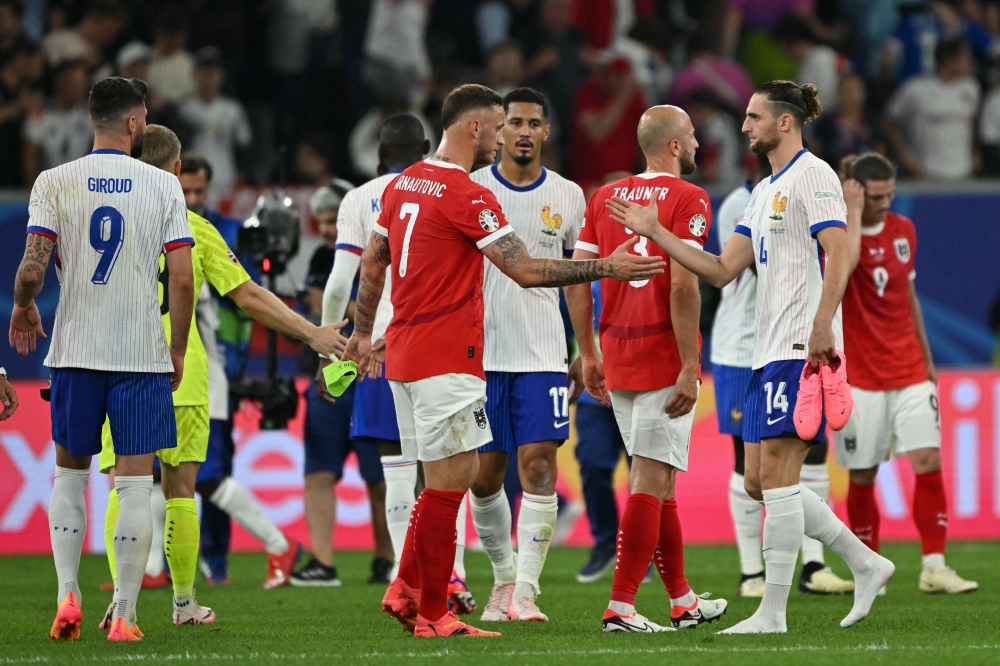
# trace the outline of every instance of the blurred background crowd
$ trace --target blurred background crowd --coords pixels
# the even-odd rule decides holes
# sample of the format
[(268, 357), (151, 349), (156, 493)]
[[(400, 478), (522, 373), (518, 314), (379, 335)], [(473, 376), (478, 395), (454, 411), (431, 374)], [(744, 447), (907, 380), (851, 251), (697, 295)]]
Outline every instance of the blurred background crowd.
[(740, 129), (744, 107), (756, 85), (776, 77), (817, 84), (826, 113), (807, 133), (811, 149), (834, 165), (845, 154), (872, 149), (887, 153), (908, 177), (950, 181), (1000, 175), (1000, 0), (189, 0), (185, 2), (138, 0), (0, 0), (0, 155), (0, 187), (29, 187), (39, 171), (87, 154), (92, 143), (85, 101), (90, 83), (112, 73), (149, 82), (149, 120), (174, 128), (184, 144), (214, 165), (210, 197), (214, 203), (235, 185), (275, 182), (283, 171), (291, 183), (320, 186), (337, 176), (356, 183), (375, 176), (377, 135), (382, 119), (404, 109), (421, 115), (432, 137), (440, 135), (439, 109), (444, 95), (460, 82), (482, 82), (504, 93), (521, 84), (537, 87), (550, 98), (554, 134), (545, 162), (590, 190), (609, 173), (642, 167), (634, 132), (640, 112), (653, 103), (677, 103), (690, 112), (701, 144), (696, 180), (711, 191), (724, 192), (739, 184), (753, 167)]

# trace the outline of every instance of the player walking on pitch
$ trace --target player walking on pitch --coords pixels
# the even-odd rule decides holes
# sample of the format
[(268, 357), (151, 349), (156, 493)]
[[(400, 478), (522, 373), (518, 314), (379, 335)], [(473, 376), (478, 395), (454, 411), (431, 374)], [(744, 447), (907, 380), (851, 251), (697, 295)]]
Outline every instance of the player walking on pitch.
[(532, 258), (506, 221), (493, 193), (468, 178), (473, 166), (490, 164), (503, 141), (501, 131), (505, 120), (501, 96), (480, 85), (463, 85), (448, 94), (442, 109), (444, 137), (435, 156), (410, 167), (389, 184), (383, 196), (383, 210), (363, 256), (355, 329), (343, 358), (360, 362), (360, 373), (382, 358), (373, 354), (371, 333), (388, 266), (392, 266), (394, 318), (388, 329), (385, 361), (394, 399), (404, 455), (422, 460), (427, 484), (411, 515), (398, 577), (388, 587), (382, 608), (419, 636), (495, 635), (461, 623), (446, 607), (447, 588), (455, 541), (455, 521), (461, 502), (478, 471), (477, 449), (492, 439), (485, 411), (486, 383), (483, 368), (483, 254), (522, 287), (557, 287), (611, 276), (625, 280), (650, 278), (663, 271), (663, 260), (628, 255), (629, 242), (604, 260), (575, 261)]
[[(683, 543), (674, 492), (677, 470), (686, 471), (700, 376), (699, 294), (697, 277), (673, 260), (664, 275), (629, 283), (602, 282), (601, 358), (593, 337), (593, 304), (590, 290), (585, 284), (566, 289), (570, 314), (576, 332), (587, 390), (599, 403), (612, 407), (627, 450), (631, 456), (630, 495), (618, 532), (616, 562), (611, 600), (602, 620), (603, 631), (653, 633), (691, 627), (718, 619), (727, 610), (727, 602), (694, 595), (684, 574)], [(680, 179), (680, 175), (694, 173), (697, 142), (689, 116), (676, 106), (656, 106), (644, 112), (636, 133), (648, 165), (647, 172), (606, 185), (593, 194), (574, 254), (575, 259), (590, 259), (632, 237), (633, 232), (609, 221), (604, 202), (611, 195), (644, 202), (658, 195), (663, 213), (653, 222), (673, 229), (686, 244), (701, 250), (711, 227), (710, 199), (703, 189)], [(657, 625), (635, 611), (635, 594), (653, 558), (670, 599), (672, 627)], [(662, 251), (643, 237), (633, 248), (638, 255), (667, 258)]]
[[(576, 399), (569, 392), (566, 336), (556, 289), (523, 289), (490, 263), (486, 265), (484, 282), (485, 332), (486, 411), (494, 441), (479, 449), (480, 469), (472, 488), (472, 513), (477, 532), (494, 568), (494, 586), (482, 621), (548, 621), (534, 601), (540, 592), (539, 579), (555, 529), (557, 510), (557, 449), (569, 436), (569, 404)], [(534, 256), (558, 259), (572, 253), (586, 204), (580, 187), (541, 166), (542, 147), (550, 131), (547, 102), (541, 93), (530, 88), (518, 88), (504, 97), (505, 121), (500, 163), (475, 171), (471, 179), (492, 191), (514, 231)], [(511, 511), (503, 485), (510, 453), (517, 455), (520, 480), (524, 491), (518, 518), (518, 551), (515, 558), (511, 536)], [(582, 380), (575, 383), (582, 391)]]
[[(747, 492), (765, 503), (767, 514), (764, 524), (765, 593), (757, 613), (722, 633), (783, 633), (787, 631), (785, 609), (803, 533), (817, 539), (841, 556), (852, 570), (856, 584), (853, 609), (840, 623), (849, 628), (866, 617), (879, 590), (894, 573), (894, 564), (865, 546), (812, 490), (800, 484), (800, 471), (809, 446), (797, 436), (792, 420), (804, 361), (829, 376), (831, 362), (843, 374), (845, 365), (837, 347), (842, 336), (839, 306), (854, 261), (848, 240), (843, 190), (833, 170), (802, 147), (802, 125), (821, 113), (815, 86), (774, 80), (761, 86), (749, 101), (743, 131), (751, 138), (751, 151), (767, 154), (775, 174), (755, 187), (745, 216), (719, 257), (692, 248), (658, 223), (656, 201), (645, 207), (617, 196), (607, 202), (612, 218), (653, 241), (684, 266), (718, 288), (727, 285), (755, 262), (758, 273), (754, 370), (744, 407)], [(846, 393), (846, 382), (829, 383)]]
[(847, 206), (860, 208), (862, 241), (859, 264), (848, 283), (843, 302), (845, 351), (851, 361), (849, 375), (854, 402), (859, 407), (843, 430), (836, 434), (837, 464), (851, 470), (847, 504), (850, 527), (861, 540), (878, 553), (880, 514), (874, 491), (878, 467), (892, 455), (908, 455), (916, 477), (912, 511), (922, 544), (923, 566), (919, 581), (920, 592), (952, 594), (977, 591), (978, 583), (965, 580), (944, 564), (948, 514), (941, 469), (941, 430), (936, 387), (937, 376), (914, 283), (916, 276), (914, 264), (917, 243), (914, 223), (902, 216), (888, 211), (895, 194), (895, 167), (881, 155), (869, 153), (844, 161), (844, 176), (864, 185), (864, 198)]
[[(24, 355), (36, 349), (36, 335), (44, 335), (34, 298), (40, 292), (51, 253), (58, 243), (56, 260), (61, 289), (50, 349), (45, 362), (52, 370), (51, 387), (52, 434), (56, 447), (56, 468), (49, 510), (50, 533), (59, 586), (59, 608), (49, 636), (54, 639), (78, 640), (82, 615), (78, 571), (86, 526), (86, 492), (92, 456), (101, 452), (101, 429), (107, 415), (114, 438), (118, 474), (114, 482), (121, 505), (113, 536), (119, 590), (108, 641), (140, 640), (143, 636), (136, 623), (136, 604), (151, 543), (150, 494), (154, 451), (177, 447), (172, 394), (181, 384), (194, 300), (191, 249), (193, 242), (179, 181), (171, 175), (129, 157), (141, 154), (145, 128), (145, 82), (114, 77), (97, 82), (90, 91), (89, 108), (95, 132), (93, 153), (38, 175), (30, 200), (26, 250), (16, 277), (9, 343)], [(169, 277), (166, 290), (171, 303), (170, 324), (173, 334), (168, 347), (159, 308), (159, 257), (165, 252)]]

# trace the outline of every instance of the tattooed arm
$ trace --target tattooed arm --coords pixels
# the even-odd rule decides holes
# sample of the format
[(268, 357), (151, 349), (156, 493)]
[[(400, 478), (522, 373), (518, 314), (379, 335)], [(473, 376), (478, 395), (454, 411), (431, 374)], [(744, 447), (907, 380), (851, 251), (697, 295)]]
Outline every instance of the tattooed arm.
[(355, 320), (355, 328), (342, 358), (346, 360), (353, 360), (359, 363), (359, 377), (365, 373), (371, 360), (371, 338), (376, 313), (384, 289), (386, 270), (391, 262), (391, 258), (388, 238), (377, 232), (373, 232), (362, 258), (360, 280), (356, 301)]
[(36, 233), (28, 233), (26, 239), (26, 244), (23, 257), (15, 278), (15, 294), (9, 334), (9, 343), (20, 354), (25, 355), (36, 350), (37, 335), (46, 336), (42, 327), (40, 315), (33, 299), (39, 294), (44, 284), (44, 277), (51, 255), (56, 243), (52, 238)]
[(627, 252), (640, 240), (637, 235), (622, 245), (608, 257), (584, 260), (539, 259), (529, 255), (522, 240), (514, 233), (508, 233), (484, 248), (484, 255), (505, 274), (523, 288), (540, 287), (558, 287), (589, 282), (608, 277), (623, 281), (647, 279), (664, 272), (665, 263), (661, 258), (636, 256)]

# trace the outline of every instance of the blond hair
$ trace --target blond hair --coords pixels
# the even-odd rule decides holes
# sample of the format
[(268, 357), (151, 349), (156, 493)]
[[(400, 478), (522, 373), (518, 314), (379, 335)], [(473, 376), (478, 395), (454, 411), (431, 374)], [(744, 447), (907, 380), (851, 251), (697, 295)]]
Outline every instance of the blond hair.
[(176, 161), (180, 157), (181, 143), (175, 133), (167, 127), (155, 124), (147, 125), (142, 144), (142, 153), (139, 159), (145, 163), (166, 171), (171, 171)]

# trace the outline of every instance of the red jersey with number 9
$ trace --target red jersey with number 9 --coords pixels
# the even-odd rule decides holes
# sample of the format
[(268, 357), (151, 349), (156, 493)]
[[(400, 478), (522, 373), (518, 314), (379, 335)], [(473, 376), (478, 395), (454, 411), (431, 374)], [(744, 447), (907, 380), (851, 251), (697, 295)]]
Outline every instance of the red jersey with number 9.
[[(664, 257), (667, 262), (667, 271), (648, 280), (625, 282), (609, 279), (602, 280), (602, 310), (599, 325), (600, 341), (607, 387), (611, 390), (655, 390), (675, 385), (681, 368), (681, 360), (671, 319), (670, 306), (671, 281), (669, 256), (651, 240), (641, 238), (631, 251), (638, 255)], [(712, 219), (709, 197), (702, 188), (665, 173), (643, 173), (599, 188), (591, 198), (576, 247), (606, 257), (635, 234), (612, 220), (604, 204), (607, 199), (615, 196), (647, 206), (653, 189), (661, 188), (657, 201), (659, 222), (686, 243), (701, 248), (708, 237)], [(699, 351), (702, 337), (698, 333)]]
[(483, 379), (484, 309), (482, 290), (484, 270), (482, 249), (512, 230), (493, 194), (486, 188), (474, 182), (463, 168), (445, 162), (426, 160), (410, 167), (388, 184), (383, 194), (383, 208), (373, 231), (388, 237), (391, 259), (387, 273), (391, 273), (394, 316), (386, 334), (386, 377), (391, 380), (410, 382), (434, 376), (453, 373), (474, 375)]
[(914, 259), (916, 247), (916, 236), (914, 224), (905, 217), (889, 212), (882, 225), (862, 229), (861, 252), (859, 262), (848, 283), (842, 303), (845, 355), (848, 361), (848, 378), (852, 386), (869, 391), (896, 390), (928, 381), (926, 363), (918, 337), (909, 295), (910, 283), (915, 278)]

